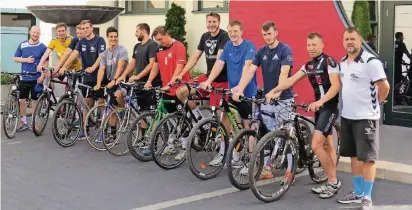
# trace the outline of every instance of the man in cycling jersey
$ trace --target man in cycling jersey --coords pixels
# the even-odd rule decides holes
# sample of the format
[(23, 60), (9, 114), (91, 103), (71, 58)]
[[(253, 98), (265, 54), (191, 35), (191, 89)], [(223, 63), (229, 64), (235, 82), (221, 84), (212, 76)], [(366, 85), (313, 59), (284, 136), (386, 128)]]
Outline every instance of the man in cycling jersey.
[[(163, 85), (159, 73), (153, 80), (149, 80), (149, 76), (150, 72), (154, 65), (155, 61), (156, 53), (159, 46), (153, 39), (150, 39), (150, 26), (146, 23), (141, 23), (136, 26), (136, 36), (139, 42), (134, 47), (132, 59), (126, 69), (121, 76), (116, 79), (117, 83), (120, 81), (125, 81), (131, 73), (134, 75), (129, 78), (129, 81), (144, 82), (151, 83), (152, 86), (157, 87)], [(156, 100), (150, 92), (146, 91), (140, 91), (136, 93), (138, 104), (141, 110), (149, 110), (151, 105), (152, 106), (156, 104)]]
[[(238, 86), (231, 90), (235, 93), (232, 98), (236, 101), (239, 101), (239, 96), (242, 95), (246, 86), (252, 78), (259, 66), (261, 65), (262, 69), (264, 88), (264, 94), (269, 94), (271, 90), (277, 86), (280, 80), (285, 80), (290, 77), (291, 71), (290, 71), (293, 66), (293, 57), (291, 48), (285, 43), (278, 41), (277, 37), (278, 33), (276, 26), (271, 20), (262, 24), (262, 35), (266, 43), (266, 45), (260, 48), (255, 56), (251, 67), (244, 72)], [(269, 104), (262, 104), (261, 107), (262, 118), (264, 123), (271, 132), (284, 120), (284, 116), (287, 116), (289, 110), (284, 103), (280, 103), (273, 106)], [(291, 88), (288, 88), (281, 92), (280, 99), (286, 102), (293, 102), (293, 93)], [(268, 179), (273, 177), (272, 173), (269, 166), (265, 166), (260, 178), (264, 179)], [(291, 177), (290, 173), (292, 166), (291, 164), (288, 165), (288, 170), (285, 177)], [(247, 173), (247, 167), (240, 172)], [(291, 160), (292, 156), (288, 154), (288, 158)], [(292, 160), (287, 162), (292, 164)], [(251, 145), (255, 145), (252, 142)], [(267, 164), (269, 161), (265, 161)]]
[[(101, 58), (101, 54), (105, 51), (106, 47), (105, 40), (101, 37), (94, 34), (93, 30), (93, 26), (90, 20), (83, 20), (80, 24), (82, 29), (84, 33), (85, 38), (81, 39), (77, 44), (75, 48), (60, 70), (60, 72), (64, 72), (70, 64), (76, 59), (79, 54), (81, 55), (83, 69), (88, 73), (83, 78), (83, 84), (93, 87), (97, 84), (97, 74)], [(91, 108), (94, 104), (95, 98), (99, 98), (99, 104), (104, 102), (104, 89), (97, 90), (95, 95), (90, 93), (91, 89), (87, 95), (87, 88), (80, 87), (88, 105)], [(85, 136), (84, 131), (82, 131), (78, 138), (84, 138)], [(85, 118), (88, 112), (84, 111), (82, 116)]]
[[(20, 92), (19, 96), (19, 100), (21, 120), (18, 124), (17, 131), (23, 131), (29, 128), (26, 117), (26, 100), (29, 96), (30, 93), (33, 104), (32, 109), (34, 111), (38, 99), (38, 95), (35, 91), (35, 87), (37, 83), (42, 83), (44, 76), (39, 72), (37, 72), (37, 66), (41, 59), (47, 48), (44, 44), (40, 42), (40, 30), (39, 26), (32, 26), (29, 32), (30, 36), (29, 40), (26, 40), (20, 43), (16, 50), (13, 60), (18, 63), (21, 63), (21, 73), (20, 80), (18, 85), (18, 89)], [(25, 72), (31, 73), (31, 75), (24, 75)], [(42, 63), (47, 66), (47, 62)]]
[[(110, 27), (106, 29), (106, 34), (109, 46), (101, 55), (100, 64), (97, 77), (97, 82), (94, 88), (95, 90), (99, 90), (102, 83), (108, 83), (106, 87), (112, 89), (116, 90), (116, 79), (122, 74), (128, 63), (128, 54), (126, 48), (118, 44), (118, 31), (115, 27)], [(115, 139), (116, 135), (116, 115), (111, 115), (110, 124), (111, 128), (111, 132), (108, 139)], [(115, 94), (117, 103), (119, 107), (124, 107), (124, 98), (119, 89)], [(107, 91), (112, 91), (111, 89)]]
[(337, 201), (344, 204), (362, 203), (361, 210), (372, 210), (372, 192), (376, 171), (375, 162), (378, 158), (379, 152), (379, 132), (380, 106), (388, 95), (390, 87), (384, 69), (383, 63), (375, 56), (361, 48), (362, 44), (362, 37), (359, 30), (353, 26), (344, 31), (343, 42), (347, 55), (340, 61), (342, 86), (342, 102), (343, 106), (341, 117), (341, 143), (339, 151), (341, 156), (351, 158), (351, 163), (354, 187), (354, 190)]
[(338, 107), (340, 84), (339, 75), (340, 71), (339, 66), (333, 58), (322, 52), (324, 46), (322, 36), (317, 33), (310, 33), (307, 38), (307, 50), (312, 59), (304, 64), (299, 71), (289, 78), (280, 80), (279, 85), (270, 92), (267, 97), (271, 99), (279, 97), (281, 91), (291, 87), (307, 75), (314, 90), (316, 102), (310, 103), (308, 110), (315, 112), (315, 130), (312, 139), (312, 149), (318, 158), (328, 178), (328, 182), (320, 187), (316, 188), (312, 188), (312, 191), (319, 194), (320, 198), (330, 198), (337, 193), (341, 186), (341, 182), (336, 176), (336, 151), (334, 147), (334, 142), (332, 132), (333, 124), (338, 115)]
[[(63, 66), (66, 61), (75, 48), (77, 44), (80, 39), (84, 38), (84, 34), (80, 24), (76, 26), (76, 31), (77, 37), (73, 37), (70, 42), (70, 43), (59, 60), (59, 62), (55, 65), (54, 70), (54, 72), (58, 72), (59, 76), (64, 75), (64, 71), (60, 71), (62, 66)], [(78, 56), (78, 58), (80, 65), (81, 66), (80, 56)]]
[[(227, 76), (229, 89), (238, 85), (242, 75), (242, 72), (249, 68), (256, 53), (256, 49), (254, 45), (251, 41), (242, 38), (243, 32), (242, 23), (237, 20), (231, 20), (228, 26), (229, 37), (231, 41), (226, 43), (222, 53), (214, 65), (207, 80), (199, 85), (201, 88), (205, 89), (211, 86), (212, 82), (218, 77), (226, 63), (227, 65)], [(239, 108), (239, 113), (243, 121), (245, 128), (249, 128), (250, 119), (252, 118), (252, 105), (247, 102), (237, 102), (230, 99), (230, 103)], [(257, 92), (257, 83), (256, 74), (253, 74), (250, 82), (245, 89), (245, 96), (250, 97), (255, 96)], [(214, 166), (219, 166), (223, 161), (223, 156), (225, 149), (225, 145), (223, 141), (221, 143), (219, 154), (208, 164)]]
[[(175, 79), (180, 79), (194, 67), (204, 52), (207, 66), (207, 73), (202, 75), (195, 79), (197, 82), (203, 82), (207, 80), (215, 63), (220, 56), (227, 41), (230, 40), (227, 32), (220, 28), (220, 14), (212, 12), (206, 15), (206, 22), (208, 31), (203, 34), (201, 38), (196, 52), (192, 55), (187, 64), (182, 71)], [(228, 88), (227, 75), (227, 67), (225, 63), (223, 69), (217, 77), (211, 84), (213, 87), (220, 88)], [(190, 92), (186, 86), (182, 86), (177, 92), (177, 96), (182, 103), (188, 98), (189, 94), (194, 95), (198, 93), (194, 88)], [(221, 96), (215, 93), (210, 93), (210, 104), (208, 105), (218, 107)], [(193, 111), (196, 118), (203, 117), (197, 105), (194, 101), (189, 101), (188, 105)], [(186, 155), (187, 138), (183, 138), (183, 149), (178, 157), (179, 160)], [(224, 122), (227, 130), (229, 131), (230, 127), (228, 119), (226, 116)], [(206, 97), (209, 93), (206, 91), (198, 90), (202, 97)]]
[[(66, 50), (70, 44), (73, 38), (73, 37), (67, 35), (67, 25), (64, 23), (60, 23), (56, 25), (56, 32), (57, 36), (49, 43), (48, 48), (41, 59), (37, 69), (40, 72), (44, 62), (49, 56), (52, 51), (55, 50), (58, 60), (60, 61)], [(81, 69), (81, 65), (79, 59), (76, 59), (71, 63), (70, 68), (77, 71)], [(53, 73), (57, 73), (56, 69)], [(63, 80), (62, 76), (60, 79)]]

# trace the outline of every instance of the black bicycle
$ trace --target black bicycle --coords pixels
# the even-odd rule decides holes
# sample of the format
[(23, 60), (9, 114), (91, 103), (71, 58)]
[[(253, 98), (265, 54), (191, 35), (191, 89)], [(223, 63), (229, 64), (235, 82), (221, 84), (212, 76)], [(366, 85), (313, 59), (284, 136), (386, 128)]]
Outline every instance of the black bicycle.
[[(296, 104), (292, 102), (286, 102), (279, 100), (275, 100), (279, 103), (283, 103), (294, 110), (288, 114), (288, 115), (281, 125), (279, 129), (268, 133), (260, 139), (252, 153), (248, 174), (255, 174), (259, 172), (262, 162), (262, 151), (264, 151), (263, 159), (265, 160), (265, 164), (269, 165), (274, 175), (279, 171), (285, 171), (283, 176), (267, 180), (259, 180), (254, 176), (249, 176), (250, 187), (255, 197), (264, 202), (272, 202), (278, 200), (289, 188), (295, 177), (296, 169), (307, 167), (311, 179), (316, 183), (321, 183), (327, 180), (326, 174), (322, 171), (318, 171), (321, 165), (311, 148), (311, 138), (305, 137), (305, 129), (309, 126), (308, 123), (315, 125), (314, 121), (296, 112), (296, 108), (300, 107), (305, 109), (309, 108), (307, 104)], [(336, 122), (332, 125), (336, 142), (336, 165), (339, 161), (340, 131), (340, 127)], [(280, 184), (281, 188), (273, 193), (273, 185), (268, 188), (268, 184), (283, 180), (285, 181)], [(291, 167), (291, 171), (287, 170), (288, 162)], [(257, 188), (262, 186), (262, 190)]]
[(397, 104), (401, 105), (405, 102), (407, 105), (412, 106), (412, 96), (410, 96), (408, 95), (410, 87), (410, 81), (412, 78), (409, 78), (410, 75), (412, 75), (411, 64), (409, 64), (403, 61), (402, 64), (402, 65), (406, 67), (406, 71), (401, 72), (406, 75), (402, 77), (401, 82), (397, 83), (394, 89), (396, 105)]

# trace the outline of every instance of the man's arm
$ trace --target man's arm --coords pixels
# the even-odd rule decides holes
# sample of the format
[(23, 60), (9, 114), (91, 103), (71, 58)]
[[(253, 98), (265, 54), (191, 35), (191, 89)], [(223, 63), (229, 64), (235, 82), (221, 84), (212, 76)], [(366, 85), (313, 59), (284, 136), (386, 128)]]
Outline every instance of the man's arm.
[(97, 81), (96, 85), (99, 89), (101, 85), (101, 83), (102, 82), (105, 72), (105, 65), (101, 65), (99, 68), (97, 76)]
[(306, 76), (306, 74), (304, 70), (303, 71), (304, 66), (297, 72), (292, 76), (288, 78), (286, 73), (286, 79), (279, 79), (279, 81), (278, 86), (271, 90), (271, 92), (276, 93), (287, 89), (291, 87), (300, 80)]
[(150, 83), (154, 80), (159, 72), (159, 66), (157, 62), (154, 62), (153, 66), (152, 68), (147, 82)]
[(400, 47), (401, 47), (401, 52), (402, 52), (407, 55), (408, 58), (411, 59), (412, 59), (412, 57), (405, 44), (406, 43), (402, 43)]
[(28, 58), (24, 58), (20, 57), (22, 56), (21, 44), (20, 43), (16, 50), (14, 56), (13, 61), (19, 63), (24, 63), (28, 62)]
[(179, 75), (179, 77), (181, 77), (191, 70), (196, 64), (201, 56), (203, 52), (204, 51), (196, 50), (196, 52), (192, 55), (187, 63)]
[(45, 65), (44, 64), (45, 60), (46, 61), (53, 49), (47, 48), (47, 49), (43, 55), (38, 65), (39, 66), (47, 66)]
[(66, 48), (66, 49), (63, 55), (56, 66), (55, 69), (58, 68), (62, 67), (63, 66), (65, 62), (71, 54), (74, 51), (70, 48)]
[(156, 54), (159, 46), (158, 45), (156, 42), (151, 42), (148, 47), (149, 64), (147, 65), (143, 71), (142, 71), (137, 75), (138, 79), (140, 79), (144, 77), (150, 73), (151, 69), (152, 69), (155, 62)]
[(126, 78), (126, 76), (132, 73), (135, 68), (136, 64), (136, 61), (133, 57), (132, 59), (124, 71), (120, 77), (124, 78), (122, 77)]
[(376, 86), (377, 84), (378, 90), (378, 98), (379, 104), (382, 104), (386, 99), (388, 95), (390, 88), (390, 86), (386, 78), (384, 79), (380, 79), (382, 80), (375, 81)]
[(373, 59), (366, 63), (368, 64), (367, 65), (366, 72), (372, 82), (374, 82), (378, 88), (378, 98), (379, 104), (383, 103), (386, 99), (388, 95), (390, 88), (383, 66), (382, 62), (377, 59)]
[(62, 68), (68, 68), (71, 63), (78, 57), (79, 53), (80, 52), (76, 49), (72, 51), (69, 57), (64, 63), (62, 66)]
[(329, 79), (331, 83), (331, 86), (327, 92), (319, 101), (323, 104), (325, 103), (334, 97), (339, 93), (341, 87), (340, 78), (340, 69), (338, 65), (333, 59), (329, 58), (327, 58), (328, 63), (327, 70), (329, 75)]
[(122, 74), (127, 61), (128, 61), (128, 55), (126, 49), (122, 48), (123, 49), (120, 56), (118, 60), (117, 69), (115, 74), (114, 81), (116, 81)]

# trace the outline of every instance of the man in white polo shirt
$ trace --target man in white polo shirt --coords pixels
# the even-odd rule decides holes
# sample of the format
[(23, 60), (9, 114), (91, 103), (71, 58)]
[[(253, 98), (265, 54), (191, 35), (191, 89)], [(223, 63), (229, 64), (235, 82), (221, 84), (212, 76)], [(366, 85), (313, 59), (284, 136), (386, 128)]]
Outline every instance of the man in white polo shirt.
[(362, 203), (362, 210), (372, 210), (372, 205), (371, 194), (376, 171), (375, 162), (378, 158), (379, 146), (379, 127), (380, 109), (379, 105), (385, 100), (389, 92), (389, 86), (382, 62), (370, 53), (365, 51), (361, 48), (362, 38), (358, 29), (351, 27), (344, 32), (343, 39), (343, 44), (348, 54), (341, 61), (342, 101), (343, 105), (341, 117), (341, 136), (340, 155), (351, 158), (352, 173), (355, 189), (337, 202), (346, 204), (355, 203)]

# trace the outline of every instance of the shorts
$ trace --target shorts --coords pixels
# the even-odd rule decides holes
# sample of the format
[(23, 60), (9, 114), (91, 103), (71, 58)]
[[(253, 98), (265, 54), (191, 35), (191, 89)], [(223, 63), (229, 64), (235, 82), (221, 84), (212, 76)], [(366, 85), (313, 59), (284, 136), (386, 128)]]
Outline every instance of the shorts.
[[(276, 105), (266, 104), (261, 104), (260, 113), (262, 117), (262, 120), (266, 127), (269, 131), (273, 131), (283, 123), (283, 121), (287, 119), (288, 115), (292, 110), (292, 107), (288, 107), (286, 104), (282, 103), (277, 103)], [(289, 99), (281, 100), (284, 102), (294, 102), (293, 98)]]
[(40, 94), (35, 92), (35, 87), (37, 83), (37, 80), (29, 81), (27, 81), (19, 80), (19, 88), (18, 86), (19, 94), (19, 99), (27, 99), (29, 96), (30, 94), (32, 100), (36, 100), (39, 98)]
[(374, 161), (378, 159), (379, 145), (379, 120), (353, 120), (342, 117), (341, 120), (341, 140), (339, 152), (341, 156), (346, 157), (356, 157), (360, 161)]
[(315, 113), (315, 130), (319, 131), (326, 137), (331, 134), (333, 126), (333, 122), (334, 123), (338, 116), (338, 109), (336, 104), (336, 107), (323, 107), (317, 111)]
[[(220, 100), (222, 96), (222, 94), (217, 94), (219, 93), (213, 92), (209, 93), (208, 91), (202, 89), (198, 89), (198, 93), (199, 93), (201, 98), (205, 98), (205, 97), (209, 96), (210, 100), (209, 101), (209, 105), (212, 106), (219, 107)], [(216, 88), (223, 88), (227, 89), (228, 87), (228, 82), (212, 82), (211, 85), (212, 86)], [(192, 82), (196, 81), (200, 83), (205, 82), (208, 78), (209, 77), (205, 74), (204, 74), (200, 76), (191, 81)], [(226, 100), (228, 100), (228, 96), (226, 96)]]
[[(103, 98), (104, 100), (105, 96), (104, 89), (100, 89), (96, 91), (95, 91), (91, 89), (87, 90), (89, 89), (85, 87), (79, 86), (79, 90), (80, 89), (82, 94), (84, 98), (92, 98), (96, 100), (100, 98)], [(96, 84), (96, 82), (92, 81), (84, 81), (82, 84), (89, 86), (93, 88)], [(102, 86), (106, 85), (107, 84), (102, 84)]]
[(141, 111), (144, 111), (155, 110), (157, 106), (156, 94), (152, 91), (143, 90), (139, 90), (135, 92), (137, 99), (137, 104), (138, 104)]
[(172, 100), (172, 103), (164, 103), (163, 105), (167, 112), (169, 113), (173, 113), (181, 109), (183, 106), (182, 102), (176, 97), (178, 96), (172, 96), (167, 94), (163, 94), (162, 99), (167, 100)]
[(244, 101), (238, 102), (234, 101), (231, 97), (229, 100), (229, 103), (233, 105), (237, 108), (240, 115), (243, 120), (251, 120), (252, 118), (252, 104), (249, 102)]

